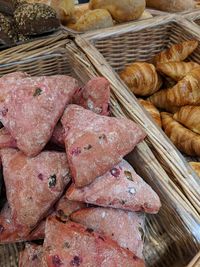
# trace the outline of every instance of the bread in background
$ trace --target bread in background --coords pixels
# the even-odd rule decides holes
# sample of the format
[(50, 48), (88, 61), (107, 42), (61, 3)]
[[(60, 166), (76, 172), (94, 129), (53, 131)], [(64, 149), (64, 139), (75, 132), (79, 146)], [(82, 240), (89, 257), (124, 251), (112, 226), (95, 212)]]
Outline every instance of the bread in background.
[(81, 32), (100, 29), (111, 27), (114, 25), (113, 22), (112, 18), (110, 14), (107, 10), (103, 9), (98, 9), (94, 10), (90, 10), (80, 17), (74, 26), (74, 30)]
[(120, 22), (125, 22), (135, 20), (137, 19), (141, 16), (145, 9), (146, 1), (144, 0), (90, 0), (89, 5), (90, 9), (107, 9), (110, 13), (115, 21)]
[(192, 168), (197, 174), (200, 178), (200, 162), (189, 162), (189, 163)]
[(194, 0), (146, 0), (147, 7), (148, 7), (164, 11), (170, 12), (174, 12), (187, 11), (195, 8), (196, 6), (196, 4)]
[(155, 67), (151, 64), (144, 62), (137, 62), (124, 67), (126, 68), (119, 73), (119, 74), (121, 78), (133, 93), (139, 96), (147, 96), (152, 94), (159, 90), (161, 86), (162, 82), (156, 71)]
[(169, 113), (163, 112), (161, 112), (162, 125), (165, 133), (170, 139), (175, 146), (181, 151), (186, 154), (190, 156), (200, 156), (200, 135), (199, 135), (188, 129), (173, 119), (173, 115)]
[(138, 20), (142, 20), (152, 18), (153, 17), (151, 13), (148, 11), (144, 10), (144, 12), (142, 14), (138, 19)]
[(189, 129), (198, 134), (200, 134), (200, 106), (183, 106), (185, 107), (181, 107), (179, 111), (175, 113), (173, 117), (174, 119), (182, 124)]
[(161, 120), (160, 113), (156, 107), (150, 102), (146, 100), (140, 99), (138, 99), (140, 103), (151, 116), (156, 123), (159, 127), (163, 127), (162, 126)]

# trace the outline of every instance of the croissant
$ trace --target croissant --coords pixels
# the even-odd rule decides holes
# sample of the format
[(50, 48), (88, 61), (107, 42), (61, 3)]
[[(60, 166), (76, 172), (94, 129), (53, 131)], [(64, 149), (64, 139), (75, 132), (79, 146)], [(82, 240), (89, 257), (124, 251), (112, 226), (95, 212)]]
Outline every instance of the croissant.
[(184, 153), (191, 156), (200, 156), (200, 135), (197, 134), (188, 129), (183, 126), (178, 122), (173, 119), (173, 115), (169, 113), (163, 112), (161, 113), (162, 125), (164, 130), (166, 134), (177, 148)]
[(154, 66), (151, 64), (143, 62), (137, 62), (128, 66), (122, 71), (119, 74), (121, 78), (133, 93), (140, 96), (145, 96), (150, 95), (157, 91), (158, 91), (162, 84), (162, 80), (161, 79), (158, 75)]
[(184, 125), (185, 126), (189, 129), (198, 134), (200, 134), (200, 106), (183, 106), (185, 107), (181, 107), (179, 111), (174, 114), (173, 118), (177, 121)]
[(173, 87), (168, 89), (162, 90), (149, 97), (149, 101), (151, 101), (155, 106), (160, 108), (164, 108), (168, 105), (174, 106), (195, 105), (196, 105), (200, 104), (200, 67), (194, 69), (189, 73), (180, 81)]
[(200, 162), (189, 162), (190, 165), (197, 174), (200, 178)]
[(193, 69), (197, 67), (200, 67), (200, 65), (194, 62), (170, 62), (166, 63), (158, 63), (157, 66), (157, 71), (161, 72), (160, 73), (168, 76), (174, 80), (177, 81), (181, 80), (187, 74)]
[(198, 45), (198, 41), (194, 40), (189, 40), (191, 41), (185, 41), (181, 43), (173, 45), (168, 49), (158, 54), (154, 57), (154, 63), (157, 65), (158, 62), (162, 63), (169, 62), (177, 62), (182, 61), (188, 57), (197, 47)]
[(158, 126), (162, 127), (161, 119), (160, 114), (160, 113), (156, 107), (150, 102), (146, 100), (140, 99), (138, 99), (140, 103), (152, 117), (155, 122), (156, 122)]

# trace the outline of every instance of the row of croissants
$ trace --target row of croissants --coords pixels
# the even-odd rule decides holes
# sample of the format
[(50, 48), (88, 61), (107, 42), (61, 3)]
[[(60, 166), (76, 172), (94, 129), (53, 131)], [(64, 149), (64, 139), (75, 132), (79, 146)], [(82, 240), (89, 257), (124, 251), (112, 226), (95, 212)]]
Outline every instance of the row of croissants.
[[(166, 134), (180, 151), (189, 156), (200, 156), (200, 64), (187, 60), (188, 56), (192, 54), (194, 50), (198, 51), (198, 42), (195, 40), (188, 40), (178, 44), (174, 44), (169, 48), (161, 52), (154, 57), (151, 63), (143, 62), (136, 62), (125, 67), (119, 74), (121, 78), (129, 88), (139, 99), (140, 104), (149, 112), (157, 124), (162, 127)], [(200, 176), (200, 163), (191, 163), (192, 166)]]

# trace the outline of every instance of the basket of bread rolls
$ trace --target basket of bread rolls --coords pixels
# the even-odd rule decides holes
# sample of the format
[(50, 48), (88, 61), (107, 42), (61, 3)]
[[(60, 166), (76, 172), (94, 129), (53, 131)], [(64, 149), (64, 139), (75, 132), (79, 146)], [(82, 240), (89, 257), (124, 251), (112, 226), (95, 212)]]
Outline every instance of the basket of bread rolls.
[(6, 1), (2, 0), (0, 2), (0, 45), (1, 43), (0, 49), (16, 45), (23, 42), (30, 41), (36, 38), (40, 38), (54, 32), (59, 29), (60, 25), (60, 21), (56, 12), (53, 8), (46, 4), (37, 2), (33, 3), (28, 3), (28, 1), (22, 0), (10, 0)]
[[(200, 213), (200, 180), (197, 172), (193, 172), (192, 168), (197, 169), (197, 163), (188, 164), (187, 159), (192, 162), (197, 161), (200, 155), (199, 146), (200, 137), (198, 117), (200, 96), (199, 66), (200, 62), (199, 53), (200, 49), (199, 40), (199, 30), (192, 23), (178, 20), (168, 15), (160, 19), (159, 17), (151, 19), (147, 22), (139, 22), (131, 28), (127, 27), (123, 27), (123, 31), (110, 30), (103, 34), (87, 34), (83, 35), (88, 41), (87, 45), (79, 45), (89, 53), (91, 59), (96, 55), (101, 63), (95, 67), (109, 79), (115, 79), (115, 91), (120, 97), (120, 102), (128, 115), (136, 120), (148, 133), (148, 139), (152, 147), (157, 158), (174, 180), (180, 187), (196, 208)], [(144, 109), (150, 113), (143, 113)], [(152, 115), (150, 119), (149, 114)]]
[[(134, 21), (142, 19), (147, 19), (152, 17), (151, 13), (145, 9), (146, 4), (145, 0), (107, 0), (90, 0), (89, 3), (76, 5), (74, 4), (74, 0), (53, 0), (49, 1), (41, 0), (39, 1), (48, 4), (55, 9), (63, 25), (69, 30), (82, 33), (83, 32), (95, 30), (108, 28), (120, 24)], [(39, 0), (27, 0), (30, 2), (36, 2)]]

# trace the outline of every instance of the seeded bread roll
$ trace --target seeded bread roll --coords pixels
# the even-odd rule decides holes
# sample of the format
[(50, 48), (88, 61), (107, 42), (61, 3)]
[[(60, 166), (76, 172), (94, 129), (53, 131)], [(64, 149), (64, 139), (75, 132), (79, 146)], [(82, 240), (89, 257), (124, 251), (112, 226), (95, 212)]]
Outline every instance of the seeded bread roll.
[(13, 15), (15, 9), (21, 4), (26, 3), (26, 1), (24, 0), (0, 0), (0, 12), (1, 12), (7, 15)]
[(10, 18), (5, 16), (1, 13), (0, 14), (0, 42), (6, 44), (6, 45), (10, 45), (14, 43), (13, 39), (15, 36), (12, 26), (13, 26), (12, 18), (11, 20)]
[(34, 3), (36, 4), (25, 4), (20, 6), (15, 10), (14, 15), (15, 22), (18, 29), (18, 32), (24, 35), (34, 35), (41, 34), (43, 33), (52, 31), (58, 28), (60, 24), (55, 11), (51, 7), (44, 4)]

